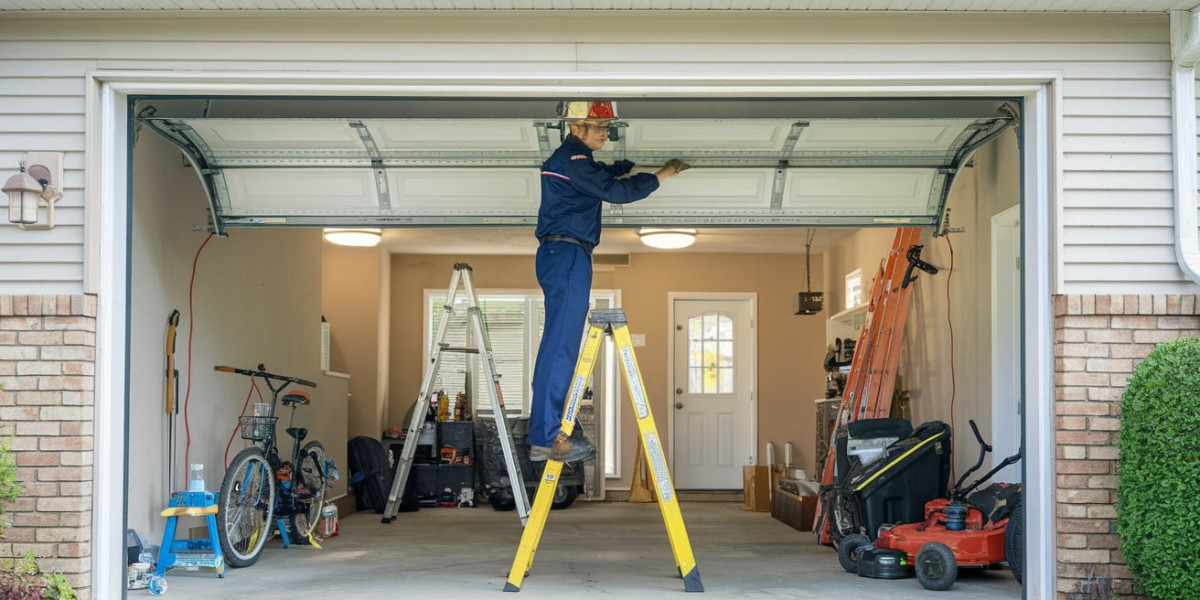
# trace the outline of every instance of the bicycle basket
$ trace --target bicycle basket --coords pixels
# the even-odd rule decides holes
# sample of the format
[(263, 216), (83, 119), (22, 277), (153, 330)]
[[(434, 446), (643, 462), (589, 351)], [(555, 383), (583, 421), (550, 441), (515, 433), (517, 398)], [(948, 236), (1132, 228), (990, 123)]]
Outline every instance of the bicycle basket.
[(240, 423), (241, 438), (256, 441), (265, 441), (273, 438), (275, 426), (276, 417), (257, 416), (241, 416)]

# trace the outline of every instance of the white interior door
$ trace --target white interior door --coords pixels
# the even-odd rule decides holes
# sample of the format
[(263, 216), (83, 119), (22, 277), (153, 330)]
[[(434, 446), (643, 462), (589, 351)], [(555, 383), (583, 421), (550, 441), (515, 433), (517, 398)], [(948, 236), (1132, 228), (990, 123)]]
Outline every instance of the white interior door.
[[(993, 448), (992, 467), (1017, 452), (1021, 440), (1020, 399), (1019, 387), (1021, 383), (1020, 341), (1021, 319), (1020, 310), (1021, 276), (1019, 205), (993, 216), (991, 225), (992, 233), (992, 421), (991, 444)], [(993, 479), (1002, 482), (1021, 482), (1020, 462), (1000, 471)]]
[(754, 463), (754, 406), (753, 399), (755, 342), (753, 324), (753, 298), (725, 300), (675, 299), (673, 305), (674, 325), (673, 406), (674, 422), (674, 479), (678, 489), (740, 489), (742, 485), (742, 466)]

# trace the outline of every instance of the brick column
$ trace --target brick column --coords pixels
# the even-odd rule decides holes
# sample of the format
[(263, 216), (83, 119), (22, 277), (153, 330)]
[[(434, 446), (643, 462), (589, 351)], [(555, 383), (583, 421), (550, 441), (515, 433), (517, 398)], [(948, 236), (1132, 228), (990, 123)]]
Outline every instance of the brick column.
[(97, 305), (95, 296), (73, 295), (0, 296), (0, 380), (5, 386), (0, 392), (0, 435), (11, 436), (22, 493), (16, 502), (4, 508), (14, 525), (5, 532), (1, 552), (6, 554), (10, 547), (18, 556), (32, 549), (44, 572), (62, 572), (83, 598), (90, 598), (90, 575), (93, 456), (93, 419), (95, 340)]
[(1116, 524), (1118, 436), (1120, 424), (1120, 400), (1136, 365), (1159, 343), (1200, 335), (1200, 315), (1196, 296), (1166, 295), (1060, 295), (1053, 298), (1055, 339), (1056, 489), (1058, 597), (1063, 600), (1101, 600), (1111, 598), (1134, 598), (1131, 576), (1120, 552)]

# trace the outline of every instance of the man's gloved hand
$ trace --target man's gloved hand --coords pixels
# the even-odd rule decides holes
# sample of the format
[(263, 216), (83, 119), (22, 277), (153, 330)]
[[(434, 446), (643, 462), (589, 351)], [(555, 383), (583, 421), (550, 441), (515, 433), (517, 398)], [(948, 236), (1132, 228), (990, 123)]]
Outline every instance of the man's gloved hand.
[(690, 168), (691, 166), (690, 164), (680, 159), (671, 159), (664, 164), (664, 168), (669, 168), (674, 169), (675, 173), (679, 173)]

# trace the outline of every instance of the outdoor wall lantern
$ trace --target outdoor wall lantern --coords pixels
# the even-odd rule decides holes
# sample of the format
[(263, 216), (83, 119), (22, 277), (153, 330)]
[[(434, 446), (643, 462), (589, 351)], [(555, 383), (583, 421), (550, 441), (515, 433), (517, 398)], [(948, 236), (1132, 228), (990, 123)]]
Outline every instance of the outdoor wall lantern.
[[(9, 208), (9, 222), (16, 224), (22, 229), (52, 229), (54, 225), (54, 203), (62, 197), (63, 153), (28, 153), (20, 162), (20, 172), (8, 179), (3, 188), (3, 192), (7, 195)], [(46, 208), (46, 218), (43, 224), (39, 225), (39, 209), (43, 204)]]
[(695, 242), (696, 230), (692, 229), (646, 228), (640, 228), (638, 234), (643, 244), (654, 248), (665, 249), (682, 249), (690, 246)]
[(382, 232), (381, 228), (326, 228), (324, 231), (324, 238), (331, 243), (347, 246), (368, 247), (373, 247), (380, 243)]

